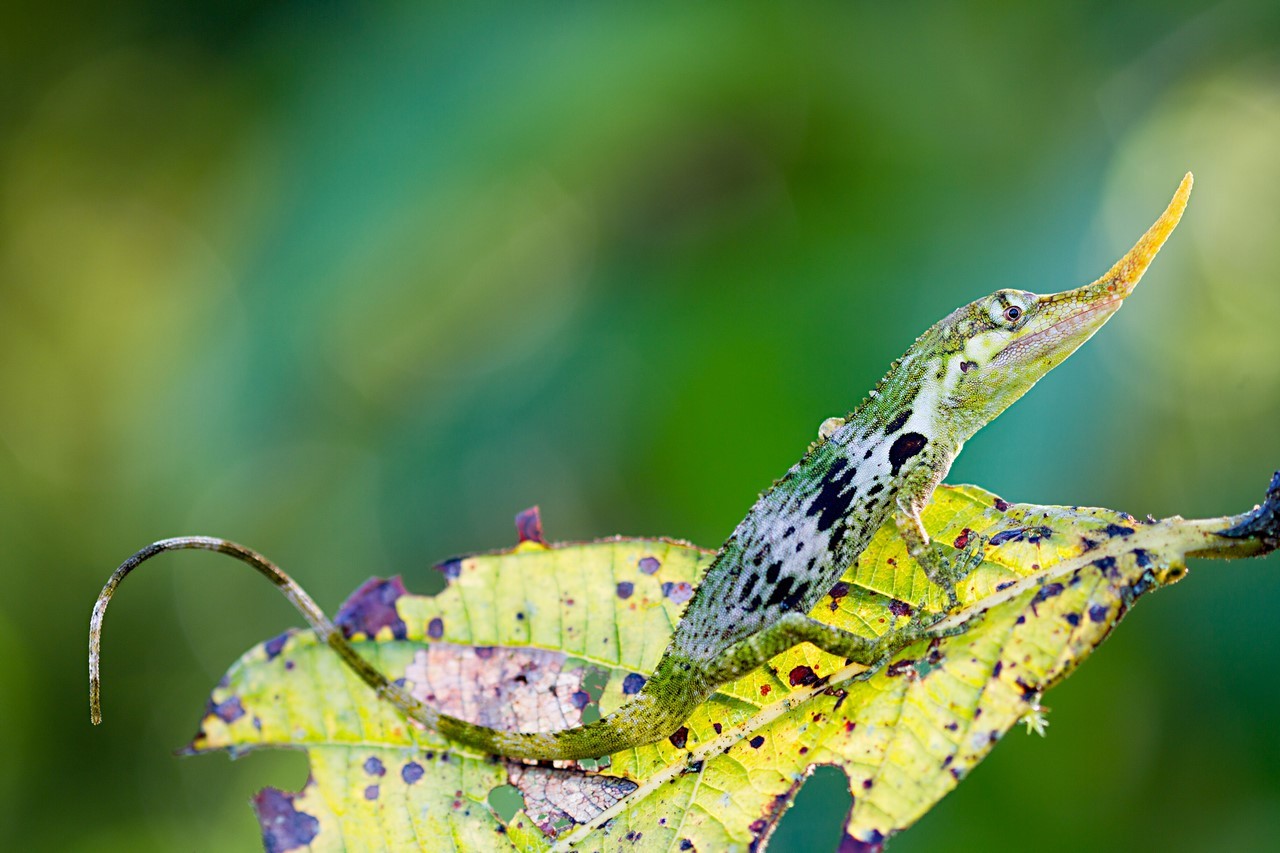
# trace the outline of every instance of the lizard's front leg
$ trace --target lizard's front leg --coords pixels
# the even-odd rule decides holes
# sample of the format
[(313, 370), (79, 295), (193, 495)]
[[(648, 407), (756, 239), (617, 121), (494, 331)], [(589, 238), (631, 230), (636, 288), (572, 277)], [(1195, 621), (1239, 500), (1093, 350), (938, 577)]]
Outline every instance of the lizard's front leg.
[(982, 562), (985, 539), (979, 536), (974, 537), (973, 544), (953, 561), (931, 539), (920, 516), (920, 508), (913, 503), (900, 502), (898, 511), (894, 515), (895, 525), (911, 556), (923, 569), (928, 579), (946, 592), (950, 608), (956, 607), (959, 603), (955, 585)]

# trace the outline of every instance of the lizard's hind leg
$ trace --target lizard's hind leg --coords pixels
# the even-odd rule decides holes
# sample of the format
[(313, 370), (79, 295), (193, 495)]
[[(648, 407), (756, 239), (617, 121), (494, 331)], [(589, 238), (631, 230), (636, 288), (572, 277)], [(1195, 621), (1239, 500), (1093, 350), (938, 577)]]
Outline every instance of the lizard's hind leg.
[(951, 636), (962, 631), (963, 627), (937, 631), (917, 618), (901, 628), (893, 628), (879, 638), (867, 638), (837, 627), (820, 622), (806, 615), (794, 612), (784, 616), (775, 624), (729, 648), (708, 670), (710, 678), (717, 683), (723, 683), (740, 677), (752, 671), (771, 658), (803, 642), (809, 642), (825, 651), (856, 663), (872, 666), (882, 663), (898, 651), (920, 640)]

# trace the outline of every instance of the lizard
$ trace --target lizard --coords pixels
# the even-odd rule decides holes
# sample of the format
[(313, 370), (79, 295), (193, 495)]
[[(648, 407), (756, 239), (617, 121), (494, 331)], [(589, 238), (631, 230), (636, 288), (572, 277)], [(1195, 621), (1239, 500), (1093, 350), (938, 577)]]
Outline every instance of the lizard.
[(931, 541), (920, 516), (966, 440), (1012, 404), (1102, 327), (1128, 297), (1180, 219), (1193, 185), (1188, 172), (1162, 215), (1107, 273), (1089, 285), (1045, 295), (1004, 288), (955, 310), (923, 332), (849, 416), (825, 420), (806, 454), (760, 496), (718, 551), (700, 579), (653, 674), (626, 704), (595, 722), (554, 731), (512, 732), (476, 725), (431, 708), (367, 662), (307, 594), (266, 558), (240, 545), (212, 537), (181, 537), (157, 542), (129, 558), (113, 574), (95, 605), (90, 630), (91, 717), (100, 723), (99, 649), (105, 607), (119, 582), (142, 562), (164, 551), (197, 548), (220, 551), (248, 563), (272, 580), (355, 673), (404, 715), (455, 742), (490, 755), (535, 761), (597, 758), (668, 737), (719, 687), (746, 674), (803, 642), (874, 669), (917, 641), (949, 636), (965, 628), (938, 629), (918, 606), (907, 623), (872, 639), (819, 621), (807, 615), (864, 550), (876, 530), (890, 520), (929, 580), (944, 590), (952, 612), (959, 607), (956, 584), (982, 560), (983, 542), (951, 559)]

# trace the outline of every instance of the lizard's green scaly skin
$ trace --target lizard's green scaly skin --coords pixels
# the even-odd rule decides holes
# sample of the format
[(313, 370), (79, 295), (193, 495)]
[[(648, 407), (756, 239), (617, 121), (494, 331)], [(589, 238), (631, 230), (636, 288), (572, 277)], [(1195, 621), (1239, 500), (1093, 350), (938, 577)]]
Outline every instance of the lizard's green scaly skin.
[(873, 641), (812, 619), (807, 614), (843, 574), (886, 520), (893, 517), (910, 553), (956, 605), (957, 568), (934, 550), (919, 515), (965, 442), (1092, 336), (1120, 307), (1182, 216), (1193, 182), (1188, 173), (1165, 212), (1128, 253), (1094, 284), (1045, 296), (1005, 289), (956, 309), (921, 335), (857, 409), (844, 419), (829, 419), (805, 456), (760, 497), (720, 549), (692, 597), (655, 672), (630, 702), (597, 722), (551, 732), (508, 732), (471, 724), (427, 706), (365, 662), (310, 598), (265, 559), (231, 542), (194, 537), (157, 543), (117, 569), (95, 608), (90, 640), (91, 707), (98, 721), (98, 651), (102, 614), (116, 584), (137, 564), (162, 550), (195, 547), (224, 551), (254, 565), (282, 588), (326, 642), (375, 690), (411, 718), (466, 746), (489, 754), (526, 759), (580, 759), (606, 755), (668, 737), (719, 686), (748, 672), (803, 641), (853, 661), (873, 666), (922, 637), (942, 636), (918, 619)]

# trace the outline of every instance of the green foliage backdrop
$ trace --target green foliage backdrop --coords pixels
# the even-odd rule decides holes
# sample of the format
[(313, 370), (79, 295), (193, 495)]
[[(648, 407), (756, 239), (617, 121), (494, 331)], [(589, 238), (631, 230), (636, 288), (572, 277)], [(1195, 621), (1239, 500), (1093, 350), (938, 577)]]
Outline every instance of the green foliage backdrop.
[[(1028, 5), (970, 3), (539, 6), (524, 4), (168, 4), (129, 0), (113, 5), (8, 3), (0, 11), (0, 456), (0, 824), (18, 849), (240, 850), (258, 843), (248, 798), (263, 783), (296, 790), (307, 776), (302, 755), (175, 760), (209, 687), (244, 648), (298, 620), (248, 572), (208, 556), (180, 555), (132, 580), (107, 629), (107, 727), (91, 731), (85, 707), (84, 635), (91, 599), (115, 563), (149, 540), (181, 532), (227, 535), (268, 553), (331, 609), (367, 575), (403, 572), (411, 589), (428, 590), (436, 558), (508, 544), (513, 512), (539, 502), (551, 538), (584, 539), (617, 532), (720, 542), (764, 485), (796, 459), (824, 417), (849, 409), (918, 332), (954, 306), (1001, 285), (1051, 291), (1093, 279), (1140, 234), (1186, 169), (1196, 171), (1197, 192), (1181, 227), (1127, 307), (1091, 345), (969, 445), (952, 475), (1018, 500), (1205, 516), (1245, 510), (1280, 460), (1280, 242), (1280, 11), (1273, 2)], [(1084, 670), (1046, 698), (1053, 725), (1048, 739), (1011, 738), (894, 849), (1081, 849), (1261, 849), (1280, 832), (1280, 640), (1271, 615), (1280, 605), (1276, 560), (1207, 566), (1142, 606)], [(776, 850), (833, 843), (848, 795), (819, 775), (775, 838)]]

